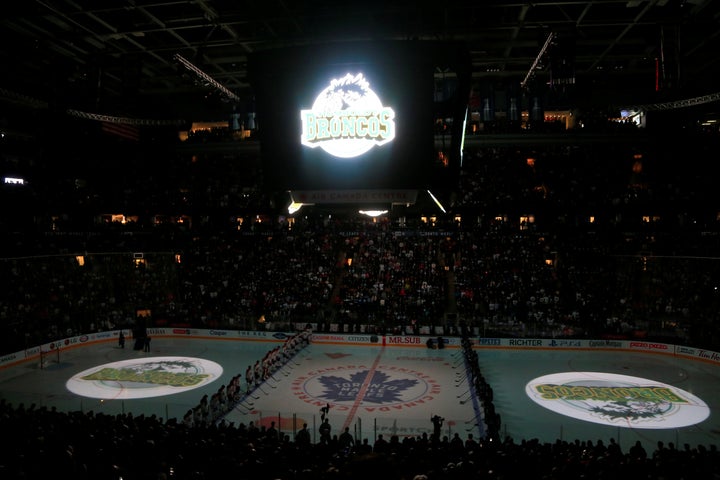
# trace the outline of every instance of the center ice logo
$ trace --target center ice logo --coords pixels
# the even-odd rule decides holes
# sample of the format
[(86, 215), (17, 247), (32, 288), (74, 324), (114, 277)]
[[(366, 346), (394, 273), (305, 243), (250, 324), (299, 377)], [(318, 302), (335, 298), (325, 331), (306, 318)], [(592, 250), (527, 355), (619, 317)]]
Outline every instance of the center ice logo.
[(375, 368), (363, 365), (349, 365), (345, 366), (330, 367), (309, 372), (296, 378), (292, 385), (292, 393), (303, 402), (322, 407), (327, 403), (332, 403), (334, 411), (348, 410), (355, 406), (367, 412), (396, 410), (418, 406), (425, 406), (440, 393), (440, 385), (431, 377), (417, 370), (389, 365), (380, 365)]
[(657, 429), (666, 429), (692, 425), (704, 421), (709, 415), (709, 408), (702, 400), (688, 392), (667, 384), (636, 377), (596, 372), (569, 372), (549, 375), (535, 379), (526, 385), (526, 394), (535, 402), (548, 409), (567, 416), (590, 422), (630, 428)]
[(419, 380), (407, 378), (391, 380), (389, 375), (376, 371), (371, 374), (367, 369), (352, 374), (348, 377), (328, 376), (319, 377), (318, 381), (326, 388), (322, 398), (332, 401), (354, 401), (361, 394), (363, 401), (376, 404), (393, 403), (401, 400), (404, 393), (412, 387), (418, 384)]

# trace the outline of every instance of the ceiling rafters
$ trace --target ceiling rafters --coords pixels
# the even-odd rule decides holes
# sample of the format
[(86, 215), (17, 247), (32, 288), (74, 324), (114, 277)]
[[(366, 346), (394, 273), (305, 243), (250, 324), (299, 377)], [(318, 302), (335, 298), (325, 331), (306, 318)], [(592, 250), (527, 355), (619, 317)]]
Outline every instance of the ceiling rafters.
[(634, 18), (632, 22), (627, 24), (623, 30), (598, 58), (595, 62), (591, 64), (587, 71), (590, 71), (597, 67), (599, 63), (603, 61), (606, 57), (630, 31), (646, 14), (652, 6), (653, 7), (657, 2), (657, 0), (649, 0), (640, 13)]
[[(265, 0), (251, 3), (226, 0), (120, 0), (110, 3), (93, 0), (41, 0), (23, 4), (22, 13), (9, 12), (0, 22), (0, 57), (10, 64), (0, 86), (21, 87), (28, 95), (39, 98), (67, 72), (102, 68), (104, 97), (123, 96), (128, 78), (125, 68), (137, 61), (136, 91), (142, 96), (166, 97), (169, 108), (178, 103), (177, 98), (200, 99), (203, 92), (181, 75), (173, 56), (178, 52), (188, 56), (230, 90), (242, 97), (252, 96), (247, 79), (247, 56), (254, 52), (279, 47), (331, 41), (382, 39), (458, 40), (466, 43), (471, 53), (473, 82), (521, 82), (550, 31), (573, 35), (576, 45), (573, 59), (576, 72), (595, 87), (607, 81), (629, 85), (653, 73), (652, 59), (658, 55), (657, 31), (660, 25), (673, 23), (687, 27), (681, 31), (681, 55), (684, 81), (706, 94), (720, 70), (720, 1), (694, 0), (683, 2), (648, 0), (553, 0), (519, 1), (447, 2), (419, 7), (413, 1), (403, 1), (365, 5), (315, 0), (292, 2), (285, 0)], [(550, 72), (537, 71), (539, 82)]]
[(529, 9), (531, 8), (529, 4), (521, 7), (517, 20), (517, 25), (513, 28), (508, 42), (507, 47), (503, 55), (506, 60), (502, 65), (502, 69), (504, 70), (507, 64), (507, 60), (510, 56), (514, 43), (517, 39), (525, 20), (526, 15)]

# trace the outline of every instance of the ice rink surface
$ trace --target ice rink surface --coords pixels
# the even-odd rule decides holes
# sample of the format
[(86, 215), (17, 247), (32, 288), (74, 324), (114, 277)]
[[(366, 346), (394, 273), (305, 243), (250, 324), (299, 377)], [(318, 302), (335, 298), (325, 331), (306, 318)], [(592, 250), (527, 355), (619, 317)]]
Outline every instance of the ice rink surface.
[[(717, 444), (720, 438), (720, 419), (715, 411), (720, 395), (720, 369), (714, 364), (667, 355), (625, 352), (567, 350), (483, 349), (478, 350), (479, 368), (494, 391), (493, 402), (502, 420), (501, 436), (511, 436), (516, 440), (536, 438), (544, 442), (584, 440), (614, 439), (626, 450), (639, 439), (648, 448), (660, 441), (695, 446)], [(311, 344), (293, 357), (224, 417), (235, 425), (252, 422), (267, 426), (272, 422), (291, 437), (305, 422), (314, 434), (321, 423), (321, 408), (329, 404), (328, 418), (335, 435), (347, 428), (358, 438), (367, 438), (371, 443), (379, 435), (419, 435), (432, 430), (431, 416), (439, 415), (444, 418), (442, 434), (483, 437), (482, 403), (472, 395), (461, 349), (453, 348), (438, 350), (414, 347), (371, 347)], [(136, 351), (109, 343), (61, 351), (58, 362), (30, 362), (0, 371), (0, 397), (14, 404), (35, 404), (70, 411), (141, 414), (179, 420), (206, 395), (211, 396), (237, 374), (241, 374), (278, 343), (166, 338), (155, 338), (150, 352)], [(526, 391), (528, 384), (539, 378), (555, 374), (575, 374), (579, 373), (636, 377), (675, 387), (703, 401), (709, 411), (700, 423), (680, 427), (661, 424), (646, 428), (619, 423), (610, 425), (587, 421), (546, 408), (529, 397)], [(167, 358), (198, 359), (220, 366), (215, 376), (195, 388), (174, 393), (170, 387), (154, 396), (135, 398), (124, 391), (113, 396), (83, 396), (69, 389), (76, 375), (105, 365)]]

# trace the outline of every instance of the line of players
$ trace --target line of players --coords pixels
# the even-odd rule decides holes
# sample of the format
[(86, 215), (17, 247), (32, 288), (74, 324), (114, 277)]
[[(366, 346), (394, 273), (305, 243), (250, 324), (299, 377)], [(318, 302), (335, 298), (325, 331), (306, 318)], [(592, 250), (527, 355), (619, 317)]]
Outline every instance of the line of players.
[(254, 365), (249, 365), (246, 370), (245, 374), (246, 390), (248, 394), (269, 378), (284, 365), (300, 350), (309, 344), (310, 338), (310, 331), (306, 330), (298, 333), (287, 339), (281, 346), (278, 346), (267, 352), (261, 360), (257, 360)]
[(267, 380), (303, 348), (310, 344), (311, 330), (304, 330), (286, 338), (282, 345), (276, 347), (266, 353), (263, 358), (248, 366), (245, 373), (245, 390), (242, 389), (241, 382), (242, 375), (238, 374), (231, 378), (227, 385), (223, 384), (218, 389), (211, 397), (204, 395), (198, 405), (187, 412), (183, 418), (183, 423), (188, 426), (207, 426), (212, 424), (229, 412), (254, 390)]
[(475, 426), (482, 426), (485, 438), (499, 440), (499, 435), (501, 422), (500, 415), (495, 411), (495, 407), (493, 401), (493, 389), (486, 380), (481, 371), (477, 351), (473, 350), (473, 345), (469, 337), (467, 330), (463, 329), (461, 344), (467, 371), (470, 377), (469, 382), (475, 393), (480, 401), (480, 405), (483, 410), (474, 418), (479, 422)]

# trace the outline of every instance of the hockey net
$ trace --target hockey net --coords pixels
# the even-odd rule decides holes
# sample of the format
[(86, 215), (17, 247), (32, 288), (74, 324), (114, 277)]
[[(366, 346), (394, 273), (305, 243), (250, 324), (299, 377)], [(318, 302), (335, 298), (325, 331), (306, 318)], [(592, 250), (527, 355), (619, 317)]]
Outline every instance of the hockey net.
[(52, 366), (60, 363), (60, 350), (59, 346), (54, 348), (44, 349), (42, 348), (40, 349), (39, 366), (42, 369), (48, 368)]

